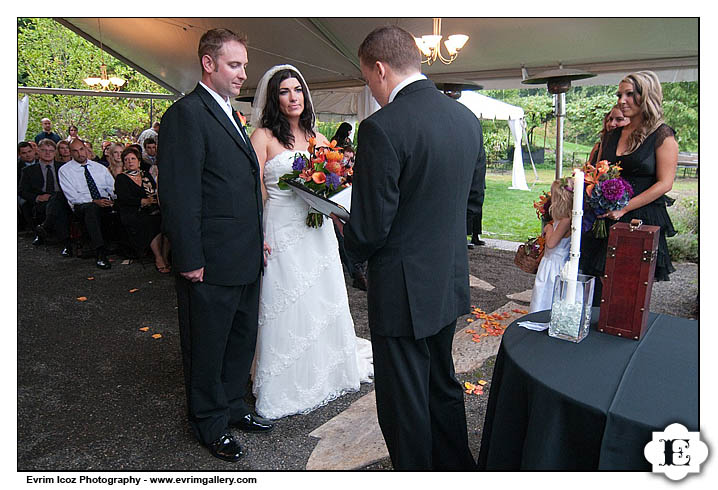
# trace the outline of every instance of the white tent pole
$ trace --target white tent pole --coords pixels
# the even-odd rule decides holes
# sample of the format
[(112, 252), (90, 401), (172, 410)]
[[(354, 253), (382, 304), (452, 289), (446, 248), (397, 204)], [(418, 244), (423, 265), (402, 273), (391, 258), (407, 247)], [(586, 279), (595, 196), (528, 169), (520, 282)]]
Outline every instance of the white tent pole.
[(535, 176), (535, 180), (532, 186), (536, 184), (539, 180), (537, 172), (532, 156), (532, 152), (529, 143), (526, 131), (525, 130), (525, 122), (523, 126), (522, 124), (522, 130), (523, 136), (525, 140), (531, 163), (533, 171)]

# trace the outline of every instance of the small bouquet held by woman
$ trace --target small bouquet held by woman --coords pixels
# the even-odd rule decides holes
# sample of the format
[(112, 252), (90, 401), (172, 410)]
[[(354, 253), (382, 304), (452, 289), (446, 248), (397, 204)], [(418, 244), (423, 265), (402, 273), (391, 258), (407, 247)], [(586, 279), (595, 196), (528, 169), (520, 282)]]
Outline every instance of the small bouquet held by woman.
[(602, 160), (594, 166), (587, 162), (583, 167), (586, 199), (585, 200), (585, 208), (582, 227), (584, 232), (592, 229), (595, 238), (602, 239), (607, 238), (605, 218), (597, 218), (609, 211), (619, 210), (625, 207), (634, 193), (633, 189), (629, 182), (620, 177), (621, 167), (617, 164), (611, 165), (607, 160)]
[[(280, 177), (278, 184), (279, 188), (285, 190), (291, 189), (287, 182), (298, 183), (316, 195), (325, 198), (329, 198), (350, 185), (353, 171), (349, 159), (345, 158), (343, 148), (336, 148), (336, 142), (332, 141), (330, 146), (317, 147), (315, 138), (310, 138), (308, 151), (310, 155), (308, 157), (303, 153), (299, 152), (295, 154), (292, 171)], [(323, 215), (310, 208), (306, 221), (307, 226), (318, 228), (323, 225)]]

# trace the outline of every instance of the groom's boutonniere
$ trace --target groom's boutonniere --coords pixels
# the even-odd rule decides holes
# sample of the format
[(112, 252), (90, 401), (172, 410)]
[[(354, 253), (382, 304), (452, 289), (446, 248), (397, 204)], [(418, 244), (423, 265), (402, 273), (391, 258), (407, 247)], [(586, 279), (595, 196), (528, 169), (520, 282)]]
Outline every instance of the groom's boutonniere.
[(247, 125), (247, 121), (240, 111), (236, 111), (238, 117), (243, 127), (246, 129)]

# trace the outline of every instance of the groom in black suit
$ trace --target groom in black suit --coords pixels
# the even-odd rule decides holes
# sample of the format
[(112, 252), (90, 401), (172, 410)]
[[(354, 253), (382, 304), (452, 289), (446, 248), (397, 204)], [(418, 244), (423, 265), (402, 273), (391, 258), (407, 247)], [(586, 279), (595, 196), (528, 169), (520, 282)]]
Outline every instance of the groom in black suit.
[(244, 399), (256, 344), (260, 275), (263, 265), (262, 201), (258, 162), (248, 137), (230, 103), (230, 97), (236, 97), (246, 77), (247, 52), (245, 39), (228, 30), (218, 29), (206, 32), (200, 40), (198, 52), (202, 68), (202, 78), (195, 90), (171, 106), (162, 119), (162, 137), (159, 144), (158, 165), (161, 169), (158, 188), (164, 227), (171, 241), (173, 266), (179, 274), (176, 280), (179, 321), (189, 418), (194, 433), (213, 455), (223, 460), (238, 461), (243, 451), (228, 427), (233, 426), (249, 431), (267, 431), (273, 427), (252, 414)]
[(469, 201), (471, 185), (483, 187), (484, 154), (480, 122), (470, 110), (438, 91), (420, 72), (420, 55), (412, 35), (393, 25), (372, 31), (359, 48), (360, 69), (381, 109), (362, 122), (359, 127), (350, 221), (343, 227), (346, 248), (362, 260), (368, 259), (368, 309), (374, 360), (376, 398), (379, 421), (395, 470), (472, 470), (474, 462), (468, 446), (463, 389), (455, 377), (451, 352), (457, 317), (470, 312), (470, 301), (466, 236), (466, 209), (475, 210), (481, 203)]

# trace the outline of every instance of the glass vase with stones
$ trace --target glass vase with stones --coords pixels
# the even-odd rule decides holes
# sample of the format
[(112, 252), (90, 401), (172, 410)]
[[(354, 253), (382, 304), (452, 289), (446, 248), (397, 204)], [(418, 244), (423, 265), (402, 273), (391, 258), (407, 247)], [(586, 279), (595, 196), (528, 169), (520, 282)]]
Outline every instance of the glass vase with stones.
[(549, 336), (578, 343), (587, 336), (590, 326), (592, 301), (596, 277), (578, 274), (576, 281), (563, 279), (560, 275), (556, 277), (554, 288), (549, 329)]

